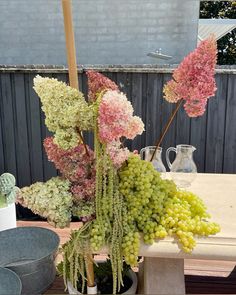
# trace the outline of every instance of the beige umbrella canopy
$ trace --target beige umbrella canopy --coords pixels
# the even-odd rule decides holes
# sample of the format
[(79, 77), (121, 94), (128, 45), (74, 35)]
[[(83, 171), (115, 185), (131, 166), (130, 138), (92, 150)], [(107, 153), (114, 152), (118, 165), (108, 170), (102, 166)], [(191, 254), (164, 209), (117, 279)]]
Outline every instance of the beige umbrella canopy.
[(236, 28), (236, 19), (199, 19), (198, 34), (198, 38), (199, 42), (207, 38), (212, 34), (214, 34), (216, 38), (216, 40), (218, 40), (224, 36), (235, 28)]

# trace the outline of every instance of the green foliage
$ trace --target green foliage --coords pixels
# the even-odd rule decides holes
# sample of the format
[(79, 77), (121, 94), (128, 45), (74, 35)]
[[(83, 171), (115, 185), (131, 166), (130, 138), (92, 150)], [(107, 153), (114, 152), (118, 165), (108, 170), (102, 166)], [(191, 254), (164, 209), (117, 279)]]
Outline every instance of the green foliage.
[(200, 6), (200, 18), (227, 18), (236, 19), (236, 1), (201, 1)]
[[(94, 271), (96, 283), (98, 287), (100, 292), (101, 292), (102, 289), (106, 289), (104, 290), (110, 289), (111, 291), (108, 293), (110, 294), (112, 293), (112, 286), (113, 282), (111, 281), (113, 280), (112, 273), (112, 268), (111, 261), (110, 259), (106, 259), (106, 261), (96, 261), (96, 264), (94, 264)], [(83, 287), (83, 283), (82, 278), (78, 272), (77, 290), (82, 293)], [(123, 261), (123, 265), (122, 278), (124, 279), (130, 269), (131, 269), (129, 265), (124, 262)], [(60, 262), (57, 267), (57, 271), (60, 276), (63, 276), (63, 262)], [(67, 263), (66, 268), (67, 268), (66, 272), (69, 273), (70, 271), (70, 265), (71, 264)], [(84, 287), (88, 286), (87, 285), (85, 280), (85, 284)], [(108, 294), (103, 292), (102, 292), (102, 294)]]
[[(200, 18), (225, 18), (236, 19), (236, 1), (203, 1), (200, 5)], [(231, 65), (236, 64), (236, 28), (229, 33), (217, 41), (218, 53), (218, 64), (223, 65)]]
[(84, 292), (86, 277), (86, 269), (85, 267), (86, 263), (86, 259), (91, 256), (91, 250), (89, 242), (90, 233), (91, 229), (91, 222), (87, 222), (87, 223), (77, 230), (72, 231), (70, 236), (70, 240), (63, 245), (61, 249), (61, 252), (63, 256), (63, 262), (58, 266), (58, 270), (59, 274), (63, 275), (65, 287), (68, 279), (73, 285), (76, 289), (78, 279), (82, 282), (81, 290), (82, 288), (82, 293)]

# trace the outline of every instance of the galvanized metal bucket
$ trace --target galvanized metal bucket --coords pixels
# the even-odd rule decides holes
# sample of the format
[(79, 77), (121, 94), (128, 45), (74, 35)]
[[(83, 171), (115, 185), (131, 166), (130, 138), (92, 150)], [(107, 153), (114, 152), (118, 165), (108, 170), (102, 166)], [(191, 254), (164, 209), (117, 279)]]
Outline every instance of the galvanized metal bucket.
[(1, 251), (0, 262), (0, 266), (8, 268), (12, 270), (20, 277), (22, 284), (22, 294), (41, 294), (51, 285), (54, 280), (56, 272), (54, 260), (55, 259), (55, 255), (59, 245), (59, 236), (54, 232), (45, 228), (35, 227), (20, 227), (7, 230), (0, 232), (0, 247)]
[(22, 286), (20, 278), (12, 271), (8, 269), (4, 268), (0, 268), (0, 295), (19, 295), (21, 294)]

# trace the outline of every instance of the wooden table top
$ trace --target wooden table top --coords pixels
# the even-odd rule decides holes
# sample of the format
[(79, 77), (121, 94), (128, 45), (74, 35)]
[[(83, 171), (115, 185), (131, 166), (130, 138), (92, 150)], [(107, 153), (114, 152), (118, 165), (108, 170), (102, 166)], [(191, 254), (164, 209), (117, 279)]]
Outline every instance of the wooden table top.
[[(198, 173), (196, 178), (188, 189), (190, 191), (197, 194), (205, 203), (212, 218), (211, 220), (220, 224), (221, 228), (221, 232), (214, 236), (210, 236), (206, 238), (197, 238), (197, 245), (191, 255), (183, 253), (173, 239), (167, 238), (149, 246), (142, 244), (140, 251), (140, 255), (144, 256), (148, 256), (172, 258), (210, 259), (236, 261), (236, 174), (202, 174)], [(171, 177), (169, 173), (167, 177)]]

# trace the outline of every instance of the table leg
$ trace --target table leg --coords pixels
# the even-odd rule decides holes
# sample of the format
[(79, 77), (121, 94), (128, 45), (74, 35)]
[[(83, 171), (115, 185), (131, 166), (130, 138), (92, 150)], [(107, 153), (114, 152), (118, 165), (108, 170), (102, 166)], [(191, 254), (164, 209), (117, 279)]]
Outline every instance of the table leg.
[(139, 271), (139, 285), (138, 294), (153, 294), (162, 295), (166, 294), (179, 295), (185, 295), (184, 266), (184, 259), (177, 259), (145, 257), (143, 262), (141, 263)]

